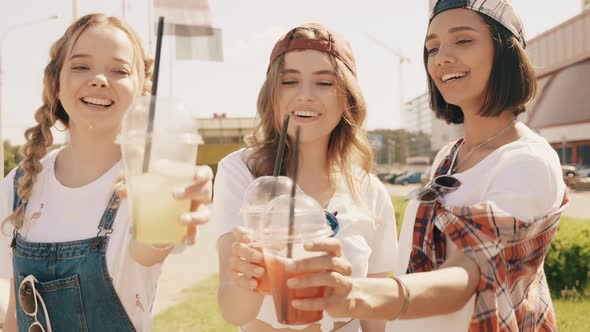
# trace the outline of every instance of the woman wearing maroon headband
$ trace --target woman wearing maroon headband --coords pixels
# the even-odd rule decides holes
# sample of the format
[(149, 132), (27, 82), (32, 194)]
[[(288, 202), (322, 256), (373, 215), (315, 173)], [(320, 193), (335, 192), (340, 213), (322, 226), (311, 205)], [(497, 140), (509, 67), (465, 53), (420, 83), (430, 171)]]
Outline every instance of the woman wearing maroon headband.
[[(384, 322), (360, 322), (348, 318), (334, 321), (327, 313), (320, 322), (308, 325), (289, 326), (278, 324), (272, 298), (256, 293), (257, 280), (267, 272), (262, 268), (262, 255), (250, 247), (239, 227), (243, 224), (239, 211), (246, 186), (259, 176), (272, 175), (274, 161), (282, 120), (286, 114), (291, 115), (282, 173), (291, 176), (294, 171), (292, 142), (296, 126), (301, 126), (300, 160), (298, 164), (298, 186), (338, 218), (339, 230), (332, 242), (341, 241), (343, 246), (320, 257), (334, 261), (333, 269), (343, 274), (359, 277), (384, 277), (393, 270), (397, 248), (394, 211), (387, 190), (376, 177), (370, 174), (373, 156), (365, 133), (362, 129), (367, 109), (357, 81), (354, 57), (348, 43), (324, 27), (316, 24), (308, 24), (293, 29), (277, 42), (272, 52), (266, 78), (258, 97), (258, 116), (260, 120), (252, 146), (229, 155), (220, 162), (215, 183), (213, 217), (219, 233), (218, 245), (220, 272), (219, 302), (224, 318), (247, 332), (282, 331), (358, 331), (361, 323), (365, 331), (384, 331)], [(325, 251), (320, 246), (315, 251)]]
[[(520, 20), (507, 0), (441, 0), (435, 5), (424, 46), (424, 62), (427, 70), (431, 105), (437, 116), (451, 123), (464, 123), (465, 136), (443, 148), (435, 159), (431, 181), (427, 186), (411, 194), (400, 237), (400, 250), (394, 279), (356, 279), (332, 273), (323, 280), (305, 277), (291, 280), (291, 287), (308, 287), (312, 285), (334, 285), (332, 294), (324, 299), (297, 301), (294, 306), (309, 310), (326, 309), (332, 316), (395, 320), (387, 326), (390, 331), (557, 331), (557, 326), (543, 267), (544, 258), (557, 227), (560, 215), (567, 203), (566, 187), (563, 182), (558, 156), (545, 140), (516, 119), (535, 92), (535, 74), (524, 51), (525, 41)], [(295, 270), (330, 269), (332, 265), (319, 262)]]

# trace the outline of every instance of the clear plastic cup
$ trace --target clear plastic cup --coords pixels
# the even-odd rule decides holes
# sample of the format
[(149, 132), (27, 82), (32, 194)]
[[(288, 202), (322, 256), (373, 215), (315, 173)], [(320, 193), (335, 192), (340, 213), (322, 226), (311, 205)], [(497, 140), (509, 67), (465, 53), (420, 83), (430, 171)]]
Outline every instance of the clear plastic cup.
[(291, 304), (294, 299), (302, 299), (322, 297), (324, 293), (324, 287), (312, 287), (301, 289), (289, 289), (285, 283), (289, 279), (301, 275), (292, 273), (286, 271), (285, 267), (296, 260), (304, 258), (322, 255), (323, 253), (306, 251), (302, 246), (307, 242), (331, 236), (333, 232), (326, 222), (324, 211), (315, 200), (305, 195), (297, 195), (294, 199), (294, 213), (293, 224), (289, 223), (289, 211), (291, 204), (291, 196), (283, 195), (272, 200), (268, 205), (264, 215), (261, 236), (261, 244), (263, 249), (265, 262), (270, 281), (278, 321), (283, 324), (292, 325), (310, 324), (321, 320), (323, 316), (323, 311), (308, 311), (295, 309)]
[[(172, 192), (176, 189), (192, 182), (198, 145), (201, 141), (194, 118), (183, 103), (175, 99), (157, 97), (155, 115), (152, 134), (147, 135), (150, 101), (150, 97), (139, 97), (132, 108), (125, 116), (120, 134), (116, 141), (121, 145), (131, 216), (133, 222), (134, 236), (137, 241), (148, 244), (171, 244), (181, 242), (187, 231), (187, 227), (179, 223), (180, 215), (190, 210), (190, 201), (173, 199)], [(144, 171), (144, 158), (147, 139), (151, 140), (150, 156), (147, 171)]]
[[(244, 193), (244, 199), (240, 211), (243, 219), (244, 225), (252, 240), (251, 246), (262, 253), (260, 245), (260, 239), (262, 220), (267, 204), (275, 197), (291, 193), (293, 183), (290, 178), (283, 176), (273, 177), (275, 176), (261, 176), (249, 184)], [(268, 277), (268, 273), (264, 273), (262, 277), (257, 279), (258, 283), (257, 292), (263, 295), (271, 295), (270, 281)], [(265, 269), (265, 263), (257, 264)]]

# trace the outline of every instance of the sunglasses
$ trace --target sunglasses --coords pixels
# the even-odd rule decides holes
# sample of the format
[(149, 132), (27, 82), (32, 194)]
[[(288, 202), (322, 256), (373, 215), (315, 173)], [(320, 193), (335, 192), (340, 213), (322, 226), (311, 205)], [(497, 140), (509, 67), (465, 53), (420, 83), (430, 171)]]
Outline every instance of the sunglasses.
[(334, 237), (339, 231), (339, 224), (338, 220), (336, 216), (339, 213), (336, 211), (333, 213), (326, 211), (325, 210), (325, 214), (327, 222), (327, 223), (330, 227), (332, 229), (333, 233), (330, 237)]
[[(34, 318), (36, 320), (29, 327), (28, 332), (52, 332), (51, 325), (49, 319), (49, 317), (45, 303), (35, 286), (36, 278), (32, 275), (28, 275), (20, 284), (18, 293), (20, 306), (23, 311), (26, 314)], [(47, 330), (42, 326), (37, 317), (38, 309), (38, 305), (37, 298), (42, 306), (47, 326)]]
[(412, 191), (406, 196), (405, 200), (415, 199), (416, 200), (427, 203), (432, 203), (439, 199), (442, 199), (443, 196), (448, 193), (456, 190), (460, 187), (461, 183), (458, 179), (452, 176), (448, 175), (442, 175), (435, 178), (426, 185), (425, 187), (416, 189)]

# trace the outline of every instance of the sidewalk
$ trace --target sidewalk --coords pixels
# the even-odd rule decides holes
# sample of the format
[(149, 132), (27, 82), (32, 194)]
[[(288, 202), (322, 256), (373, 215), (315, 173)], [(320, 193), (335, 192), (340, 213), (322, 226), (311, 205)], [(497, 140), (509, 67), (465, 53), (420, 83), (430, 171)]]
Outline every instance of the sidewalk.
[(216, 247), (216, 242), (214, 229), (214, 225), (210, 223), (199, 228), (199, 236), (196, 245), (186, 247), (182, 253), (178, 254), (171, 254), (166, 260), (164, 264), (162, 274), (159, 280), (156, 298), (153, 313), (154, 316), (164, 311), (169, 307), (182, 301), (182, 294), (184, 289), (189, 288), (198, 282), (214, 273), (218, 272), (218, 257)]

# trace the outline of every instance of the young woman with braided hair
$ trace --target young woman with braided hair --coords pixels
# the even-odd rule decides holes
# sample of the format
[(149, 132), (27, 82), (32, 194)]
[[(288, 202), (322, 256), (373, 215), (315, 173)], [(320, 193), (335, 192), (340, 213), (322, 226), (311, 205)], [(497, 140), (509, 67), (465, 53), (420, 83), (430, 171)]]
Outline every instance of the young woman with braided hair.
[[(152, 62), (145, 53), (138, 36), (120, 19), (99, 14), (80, 17), (50, 49), (50, 60), (44, 71), (43, 105), (35, 113), (36, 125), (25, 132), (27, 141), (23, 149), (24, 160), (0, 184), (0, 219), (3, 225), (0, 240), (0, 277), (12, 279), (10, 301), (4, 325), (4, 331), (110, 331), (150, 331), (152, 322), (151, 311), (162, 263), (173, 247), (154, 247), (141, 244), (132, 239), (128, 206), (123, 200), (125, 189), (114, 192), (116, 182), (122, 169), (120, 148), (115, 142), (124, 115), (137, 96), (149, 93), (152, 75)], [(190, 229), (187, 242), (193, 241), (195, 226), (207, 220), (207, 207), (211, 190), (211, 169), (195, 167), (194, 182), (175, 192), (176, 199), (194, 199), (194, 206), (201, 206), (199, 212), (187, 213)], [(65, 147), (48, 152), (53, 143), (52, 128), (68, 131), (68, 141)]]

